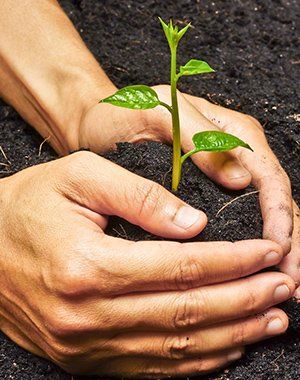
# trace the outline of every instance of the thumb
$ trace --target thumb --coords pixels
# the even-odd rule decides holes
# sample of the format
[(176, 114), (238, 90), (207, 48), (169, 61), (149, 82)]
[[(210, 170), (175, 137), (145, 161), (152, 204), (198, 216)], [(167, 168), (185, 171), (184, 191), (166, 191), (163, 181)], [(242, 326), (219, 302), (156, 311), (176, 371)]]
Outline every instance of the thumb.
[[(209, 177), (216, 182), (223, 186), (236, 190), (244, 188), (251, 182), (251, 175), (237, 158), (230, 152), (222, 152), (218, 153), (210, 152), (199, 152), (191, 157), (195, 164)], [(192, 140), (193, 135), (201, 131), (216, 130), (221, 130), (200, 112), (196, 102), (193, 97), (178, 91), (178, 103), (180, 110), (181, 132), (182, 151), (187, 152), (195, 148)], [(155, 120), (155, 124), (160, 126), (163, 131), (170, 131), (171, 121), (170, 115), (163, 109), (159, 114), (159, 121)], [(162, 101), (169, 103), (169, 88), (164, 86), (156, 86), (155, 89)], [(165, 137), (167, 141), (172, 141), (172, 134), (170, 133)], [(154, 113), (147, 112), (149, 118), (154, 117)]]
[(207, 222), (206, 214), (190, 206), (156, 183), (134, 174), (103, 158), (89, 152), (78, 152), (60, 160), (64, 162), (61, 172), (63, 176), (61, 181), (64, 195), (73, 201), (95, 212), (105, 215), (116, 215), (133, 223), (154, 234), (168, 238), (186, 239), (195, 236), (204, 228)]

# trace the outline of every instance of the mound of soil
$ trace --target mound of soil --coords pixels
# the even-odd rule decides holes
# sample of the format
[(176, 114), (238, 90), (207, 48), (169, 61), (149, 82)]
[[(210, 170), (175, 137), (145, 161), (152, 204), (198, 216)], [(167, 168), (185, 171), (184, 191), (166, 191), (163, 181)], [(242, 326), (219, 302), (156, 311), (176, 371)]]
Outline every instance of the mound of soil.
[[(180, 64), (193, 57), (206, 59), (218, 72), (215, 76), (206, 79), (188, 78), (181, 82), (181, 90), (204, 97), (219, 104), (251, 114), (259, 119), (264, 125), (268, 140), (292, 180), (294, 198), (300, 203), (299, 169), (300, 165), (300, 143), (297, 89), (297, 69), (300, 62), (297, 54), (296, 15), (300, 5), (296, 0), (202, 1), (191, 0), (139, 1), (127, 0), (122, 2), (114, 0), (65, 0), (61, 3), (81, 34), (108, 74), (118, 86), (139, 83), (150, 84), (167, 83), (169, 58), (167, 45), (157, 20), (158, 14), (167, 20), (171, 16), (179, 23), (192, 22), (193, 28), (181, 45), (180, 54)], [(261, 237), (262, 223), (256, 194), (241, 198), (217, 214), (223, 205), (237, 196), (254, 190), (250, 188), (240, 192), (226, 192), (206, 178), (191, 162), (187, 162), (178, 196), (195, 207), (205, 210), (209, 218), (208, 227), (194, 240), (236, 240)], [(294, 380), (300, 377), (300, 306), (291, 300), (282, 305), (290, 317), (290, 327), (286, 334), (248, 347), (246, 355), (243, 359), (229, 368), (216, 374), (204, 377), (208, 380), (266, 380), (281, 379)], [(41, 138), (6, 104), (0, 102), (0, 144), (11, 165), (0, 167), (0, 177), (5, 177), (29, 166), (55, 159), (55, 153), (45, 144), (39, 153)], [(108, 154), (107, 158), (138, 174), (170, 187), (171, 148), (165, 145), (151, 142), (138, 145), (120, 144), (117, 151)], [(29, 380), (71, 380), (72, 376), (68, 375), (53, 364), (29, 354), (0, 334), (0, 379)], [(118, 218), (112, 218), (107, 231), (112, 235), (126, 237), (133, 240), (154, 238), (150, 234)], [(4, 157), (0, 161), (6, 163)]]

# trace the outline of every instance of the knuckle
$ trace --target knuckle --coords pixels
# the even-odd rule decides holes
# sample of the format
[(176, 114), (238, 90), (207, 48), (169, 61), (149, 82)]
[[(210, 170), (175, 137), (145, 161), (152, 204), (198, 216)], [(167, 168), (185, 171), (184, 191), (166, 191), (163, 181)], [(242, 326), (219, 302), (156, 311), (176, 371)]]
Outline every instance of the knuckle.
[(55, 176), (55, 187), (57, 192), (62, 194), (69, 199), (75, 200), (81, 203), (83, 194), (87, 194), (91, 189), (90, 181), (92, 176), (94, 175), (94, 171), (90, 169), (96, 166), (99, 158), (93, 153), (86, 151), (79, 151), (61, 159), (57, 161), (57, 176)]
[[(244, 276), (246, 272), (244, 262), (241, 255), (237, 254), (233, 254), (232, 256), (231, 254), (231, 271), (234, 276), (236, 276), (236, 278), (240, 278)], [(228, 252), (239, 252), (238, 243), (234, 242), (235, 243), (228, 243)]]
[(95, 154), (89, 151), (80, 151), (73, 153), (70, 157), (72, 161), (73, 161), (79, 165), (85, 165), (89, 160), (93, 160), (95, 156)]
[(241, 322), (232, 327), (231, 334), (231, 346), (233, 347), (241, 345), (244, 345), (246, 341), (246, 324), (245, 322)]
[(135, 197), (135, 201), (140, 205), (139, 216), (147, 215), (147, 217), (152, 216), (155, 211), (162, 196), (164, 191), (162, 187), (156, 183), (151, 181), (146, 181), (141, 185), (136, 188)]
[(179, 264), (176, 263), (175, 276), (175, 285), (178, 290), (185, 290), (190, 289), (194, 287), (196, 283), (205, 282), (205, 271), (198, 257), (190, 253), (182, 254)]
[[(200, 291), (197, 291), (197, 296), (195, 290), (190, 292), (186, 292), (176, 300), (175, 312), (173, 316), (173, 327), (176, 329), (189, 328), (194, 326), (203, 320), (204, 311), (206, 306)], [(198, 311), (201, 310), (201, 313)]]
[(83, 347), (78, 347), (74, 345), (63, 343), (56, 341), (52, 341), (50, 345), (49, 346), (49, 351), (48, 353), (52, 360), (69, 371), (69, 365), (73, 365), (70, 369), (71, 371), (72, 370), (74, 363), (85, 355), (85, 353), (82, 348)]
[(259, 309), (260, 305), (260, 298), (257, 297), (257, 294), (255, 288), (249, 279), (248, 281), (247, 279), (247, 288), (245, 297), (243, 310), (249, 315), (256, 313)]
[(64, 163), (63, 168), (64, 172), (66, 172), (69, 174), (78, 174), (78, 172), (81, 172), (87, 169), (90, 165), (91, 161), (93, 161), (95, 157), (95, 154), (91, 152), (87, 151), (81, 151), (73, 153), (69, 156), (64, 158), (62, 162)]
[(62, 339), (70, 337), (74, 335), (81, 329), (80, 326), (72, 314), (68, 312), (65, 308), (61, 307), (57, 307), (53, 309), (51, 314), (47, 316), (47, 319), (45, 319), (45, 326), (50, 336), (56, 339)]
[[(190, 355), (189, 354), (191, 350), (192, 342), (190, 337), (185, 335), (181, 335), (183, 336), (179, 336), (166, 338), (165, 343), (164, 341), (162, 352), (163, 350), (163, 357), (174, 360), (180, 360), (185, 358)], [(197, 349), (198, 347), (198, 341), (197, 343)]]
[(91, 269), (89, 265), (80, 261), (72, 260), (65, 263), (59, 268), (59, 272), (54, 274), (51, 287), (58, 296), (62, 298), (71, 299), (78, 298), (82, 297), (86, 295), (90, 295), (99, 288), (99, 284), (96, 280), (96, 277), (93, 269)]

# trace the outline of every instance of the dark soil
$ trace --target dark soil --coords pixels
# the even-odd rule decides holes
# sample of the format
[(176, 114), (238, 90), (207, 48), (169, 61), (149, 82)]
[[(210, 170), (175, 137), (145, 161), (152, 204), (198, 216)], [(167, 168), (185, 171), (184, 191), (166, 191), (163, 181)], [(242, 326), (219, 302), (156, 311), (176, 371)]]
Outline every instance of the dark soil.
[[(171, 16), (179, 22), (191, 21), (194, 26), (180, 49), (182, 64), (192, 57), (200, 57), (208, 61), (219, 73), (206, 79), (189, 78), (182, 81), (181, 90), (205, 97), (212, 101), (254, 115), (264, 124), (268, 140), (292, 180), (294, 197), (300, 202), (299, 168), (300, 164), (300, 143), (297, 89), (297, 79), (299, 75), (299, 48), (296, 32), (297, 14), (300, 10), (298, 0), (214, 1), (203, 0), (159, 1), (66, 0), (61, 2), (85, 40), (108, 74), (118, 86), (137, 83), (155, 84), (168, 82), (168, 50), (156, 18), (157, 14), (167, 19)], [(187, 162), (178, 196), (194, 206), (203, 209), (209, 216), (209, 225), (196, 240), (236, 240), (260, 237), (262, 225), (256, 194), (243, 198), (232, 204), (217, 216), (217, 211), (227, 202), (243, 192), (233, 193), (225, 192), (201, 174), (192, 163)], [(249, 347), (245, 357), (239, 362), (220, 373), (204, 377), (208, 380), (267, 380), (280, 379), (295, 380), (300, 377), (300, 306), (290, 300), (283, 306), (290, 317), (290, 326), (288, 332), (282, 336)], [(9, 175), (29, 166), (56, 158), (55, 153), (45, 144), (39, 157), (40, 137), (7, 105), (0, 103), (0, 144), (11, 163), (8, 167), (0, 166), (0, 178)], [(108, 158), (136, 173), (170, 187), (171, 148), (157, 143), (149, 143), (136, 146), (121, 143), (117, 152), (108, 154)], [(70, 376), (49, 362), (35, 357), (21, 349), (0, 334), (0, 379), (29, 380), (72, 380)], [(110, 234), (135, 240), (153, 238), (149, 234), (118, 218), (112, 218), (108, 230)], [(4, 157), (0, 162), (5, 163)]]

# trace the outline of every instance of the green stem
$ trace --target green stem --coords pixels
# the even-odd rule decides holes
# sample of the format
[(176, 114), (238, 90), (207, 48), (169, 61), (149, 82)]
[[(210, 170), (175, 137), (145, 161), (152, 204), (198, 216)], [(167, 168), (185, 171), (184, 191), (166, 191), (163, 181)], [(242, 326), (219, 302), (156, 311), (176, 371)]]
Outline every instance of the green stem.
[(194, 154), (198, 152), (198, 151), (195, 147), (194, 149), (188, 152), (182, 156), (181, 157), (181, 166), (187, 158)]
[(177, 52), (177, 46), (173, 46), (170, 48), (171, 52), (171, 91), (172, 113), (173, 139), (173, 160), (172, 183), (172, 190), (177, 191), (181, 177), (181, 151), (180, 128), (179, 113), (178, 109), (177, 90), (177, 72), (176, 74), (177, 68), (176, 58)]
[(172, 114), (172, 107), (165, 103), (161, 101), (160, 100), (160, 105), (164, 107)]

